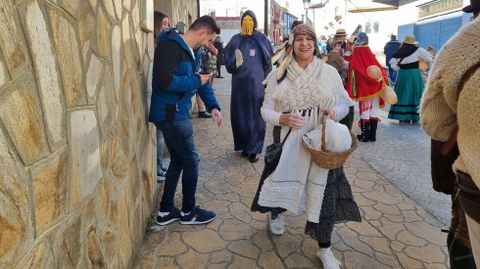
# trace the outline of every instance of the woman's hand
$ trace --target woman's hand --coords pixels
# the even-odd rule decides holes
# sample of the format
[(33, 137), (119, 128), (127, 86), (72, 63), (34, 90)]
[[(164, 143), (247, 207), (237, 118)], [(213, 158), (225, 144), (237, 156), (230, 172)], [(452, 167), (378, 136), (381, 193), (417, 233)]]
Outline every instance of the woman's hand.
[(279, 121), (280, 125), (286, 126), (290, 127), (294, 129), (298, 129), (302, 128), (305, 124), (306, 123), (306, 119), (303, 117), (299, 115), (293, 114), (282, 114)]
[(335, 120), (336, 114), (335, 109), (331, 108), (332, 109), (322, 109), (319, 111), (323, 112), (323, 117), (324, 115), (325, 119), (328, 119)]

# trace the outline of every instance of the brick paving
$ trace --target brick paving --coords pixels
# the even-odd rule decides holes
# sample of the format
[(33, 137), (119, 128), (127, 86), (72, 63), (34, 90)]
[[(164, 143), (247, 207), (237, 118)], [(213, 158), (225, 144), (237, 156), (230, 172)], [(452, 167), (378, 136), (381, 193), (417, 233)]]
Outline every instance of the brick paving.
[[(306, 217), (287, 214), (285, 221), (286, 231), (283, 236), (276, 236), (269, 233), (267, 226), (267, 215), (250, 212), (249, 208), (255, 192), (263, 165), (262, 160), (253, 165), (233, 151), (233, 141), (230, 127), (228, 105), (230, 96), (228, 89), (229, 79), (219, 80), (217, 94), (224, 108), (226, 119), (225, 125), (217, 129), (210, 120), (193, 118), (198, 150), (201, 156), (200, 175), (197, 193), (197, 200), (201, 206), (217, 212), (217, 219), (207, 225), (191, 226), (174, 223), (163, 227), (154, 225), (148, 229), (141, 247), (136, 256), (133, 268), (243, 268), (247, 269), (262, 268), (322, 268), (320, 260), (314, 255), (318, 249), (316, 242), (303, 234)], [(355, 199), (360, 207), (363, 219), (361, 223), (347, 223), (337, 224), (332, 235), (332, 248), (335, 255), (342, 263), (342, 268), (354, 269), (391, 268), (448, 268), (448, 258), (445, 243), (446, 234), (439, 232), (445, 225), (383, 176), (381, 172), (374, 169), (364, 158), (365, 149), (373, 145), (363, 145), (350, 157), (345, 166), (346, 175), (351, 184)], [(177, 206), (180, 206), (181, 194), (179, 191), (176, 197)], [(271, 140), (271, 131), (267, 131), (267, 143)]]

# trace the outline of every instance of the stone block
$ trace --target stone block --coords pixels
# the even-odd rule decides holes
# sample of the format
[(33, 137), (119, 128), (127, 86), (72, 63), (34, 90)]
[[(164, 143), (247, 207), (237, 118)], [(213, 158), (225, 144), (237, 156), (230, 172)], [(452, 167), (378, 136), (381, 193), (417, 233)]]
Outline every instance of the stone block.
[(111, 35), (111, 26), (110, 22), (103, 9), (99, 8), (97, 12), (96, 29), (96, 33), (97, 51), (102, 57), (106, 59), (110, 59)]
[(114, 0), (102, 0), (103, 3), (105, 7), (106, 11), (108, 15), (109, 16), (114, 20), (116, 18), (115, 13), (115, 8), (112, 1)]
[(91, 110), (76, 110), (70, 113), (69, 124), (70, 128), (69, 132), (70, 154), (69, 163), (71, 168), (71, 172), (70, 176), (71, 180), (71, 204), (74, 206), (83, 200), (87, 195), (91, 194), (96, 190), (98, 182), (102, 176), (100, 164), (100, 137), (95, 113)]
[(87, 238), (88, 238), (88, 243), (87, 247), (88, 251), (88, 257), (90, 264), (89, 263), (89, 268), (99, 269), (100, 268), (106, 268), (106, 264), (104, 256), (94, 227), (90, 227)]
[(97, 0), (91, 0), (87, 1), (89, 2), (91, 7), (92, 7), (92, 9), (96, 10), (97, 4)]
[(121, 84), (121, 62), (122, 58), (121, 51), (121, 43), (122, 45), (121, 36), (121, 29), (119, 26), (115, 25), (112, 32), (111, 46), (112, 48), (113, 70), (114, 85), (116, 90), (117, 91), (118, 91)]
[(33, 225), (31, 221), (31, 210), (29, 206), (28, 187), (26, 178), (27, 176), (26, 172), (19, 166), (19, 162), (14, 158), (14, 153), (7, 145), (7, 139), (0, 128), (0, 227), (1, 234), (0, 239), (0, 268), (13, 268), (13, 265), (22, 257), (33, 242), (34, 232)]
[(131, 7), (131, 0), (123, 0), (123, 8), (127, 10), (128, 11), (130, 11)]
[(56, 9), (51, 9), (49, 12), (54, 39), (56, 47), (56, 52), (63, 80), (63, 84), (66, 98), (66, 103), (68, 108), (84, 105), (86, 104), (86, 95), (83, 88), (82, 63), (80, 56), (79, 46), (73, 26), (65, 17), (64, 13)]
[(208, 255), (198, 253), (191, 249), (185, 253), (178, 256), (177, 261), (181, 268), (186, 268), (197, 269), (206, 268), (208, 260)]
[(4, 63), (0, 57), (0, 88), (8, 81), (8, 77), (7, 70), (5, 68)]
[[(78, 13), (80, 3), (80, 0), (63, 0), (62, 5), (65, 10), (71, 15), (76, 18)], [(82, 2), (84, 2), (83, 0)]]
[(94, 15), (91, 10), (89, 6), (87, 1), (81, 1), (80, 12), (78, 24), (80, 39), (80, 45), (82, 52), (84, 62), (87, 62), (87, 54), (90, 47), (91, 40), (93, 36), (94, 28)]
[(35, 1), (29, 3), (26, 7), (24, 15), (25, 28), (31, 49), (31, 53), (36, 72), (37, 81), (43, 109), (51, 146), (56, 149), (65, 142), (65, 128), (64, 124), (65, 114), (62, 104), (62, 92), (59, 80), (59, 75), (52, 47), (45, 18), (37, 2)]
[(11, 73), (15, 73), (26, 63), (27, 59), (27, 53), (25, 47), (21, 38), (21, 30), (16, 20), (16, 10), (13, 5), (13, 1), (9, 0), (7, 1), (2, 1), (2, 7), (0, 10), (0, 32), (2, 33), (0, 36), (0, 47), (2, 51), (5, 58), (6, 64)]
[(52, 251), (48, 242), (47, 240), (41, 242), (32, 250), (32, 254), (28, 257), (26, 261), (18, 266), (18, 268), (22, 268), (37, 269), (47, 268), (51, 267), (54, 263), (54, 259)]
[(31, 175), (32, 173), (34, 195), (35, 219), (37, 234), (40, 235), (58, 219), (58, 217), (65, 213), (66, 204), (67, 168), (67, 160), (68, 156), (64, 150), (56, 156), (44, 161), (32, 169)]
[(64, 225), (60, 226), (56, 229), (56, 233), (53, 240), (53, 247), (54, 255), (56, 258), (56, 263), (58, 268), (79, 268), (80, 264), (84, 263), (83, 259), (84, 255), (82, 249), (82, 219), (80, 215), (74, 215), (69, 218)]
[(0, 101), (0, 117), (4, 124), (20, 156), (26, 165), (29, 165), (48, 155), (48, 145), (45, 133), (43, 127), (43, 119), (41, 110), (39, 106), (39, 101), (35, 93), (33, 82), (29, 81), (25, 81), (18, 85), (13, 85), (14, 89), (11, 89), (9, 94), (3, 95)]
[(106, 69), (100, 89), (98, 90), (97, 99), (97, 109), (99, 117), (99, 123), (101, 131), (104, 136), (108, 133), (110, 129), (116, 127), (117, 120), (118, 116), (118, 111), (119, 109), (117, 100), (113, 86), (113, 80), (111, 76), (111, 71), (108, 69)]
[(122, 0), (113, 0), (115, 8), (116, 18), (120, 20), (121, 18), (122, 20)]
[(136, 156), (133, 156), (133, 157), (130, 162), (129, 168), (130, 172), (130, 196), (134, 198), (138, 196), (139, 196), (139, 192), (142, 179), (139, 174), (138, 167), (137, 163), (138, 163)]
[(110, 153), (111, 167), (111, 171), (118, 181), (119, 185), (121, 183), (128, 172), (128, 164), (127, 155), (122, 146), (122, 143), (116, 138), (111, 139)]
[(132, 232), (133, 232), (132, 226), (130, 220), (130, 214), (131, 212), (130, 207), (133, 199), (129, 199), (129, 193), (126, 187), (124, 187), (120, 194), (119, 207), (119, 214), (122, 218), (119, 218), (119, 234), (118, 238), (120, 243), (116, 246), (119, 251), (119, 256), (121, 265), (125, 268), (130, 266), (132, 260), (133, 248)]
[(90, 104), (95, 103), (95, 97), (97, 90), (98, 85), (102, 76), (103, 76), (103, 64), (101, 60), (94, 54), (91, 55), (90, 63), (86, 76), (86, 86), (88, 97), (88, 101)]

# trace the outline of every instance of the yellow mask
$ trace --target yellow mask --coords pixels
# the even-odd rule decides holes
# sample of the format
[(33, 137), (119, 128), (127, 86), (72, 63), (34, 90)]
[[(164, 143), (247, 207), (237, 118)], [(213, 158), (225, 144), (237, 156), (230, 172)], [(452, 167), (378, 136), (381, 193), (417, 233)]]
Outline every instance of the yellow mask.
[(244, 17), (242, 21), (241, 34), (242, 35), (251, 35), (253, 34), (254, 26), (254, 21), (252, 17), (247, 15), (247, 16)]

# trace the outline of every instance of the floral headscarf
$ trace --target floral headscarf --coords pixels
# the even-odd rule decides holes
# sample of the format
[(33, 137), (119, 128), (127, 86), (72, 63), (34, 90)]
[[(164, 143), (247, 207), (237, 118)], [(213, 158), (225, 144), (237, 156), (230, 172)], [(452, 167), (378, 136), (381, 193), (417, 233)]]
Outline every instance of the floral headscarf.
[(290, 33), (288, 41), (283, 44), (275, 53), (272, 57), (271, 61), (273, 63), (277, 61), (283, 56), (284, 56), (283, 60), (277, 69), (277, 80), (283, 77), (286, 70), (288, 66), (293, 58), (293, 45), (295, 38), (295, 36), (300, 35), (307, 35), (311, 37), (314, 41), (314, 56), (321, 57), (321, 53), (317, 44), (317, 39), (315, 31), (312, 27), (306, 24), (302, 23), (293, 28), (291, 33)]

